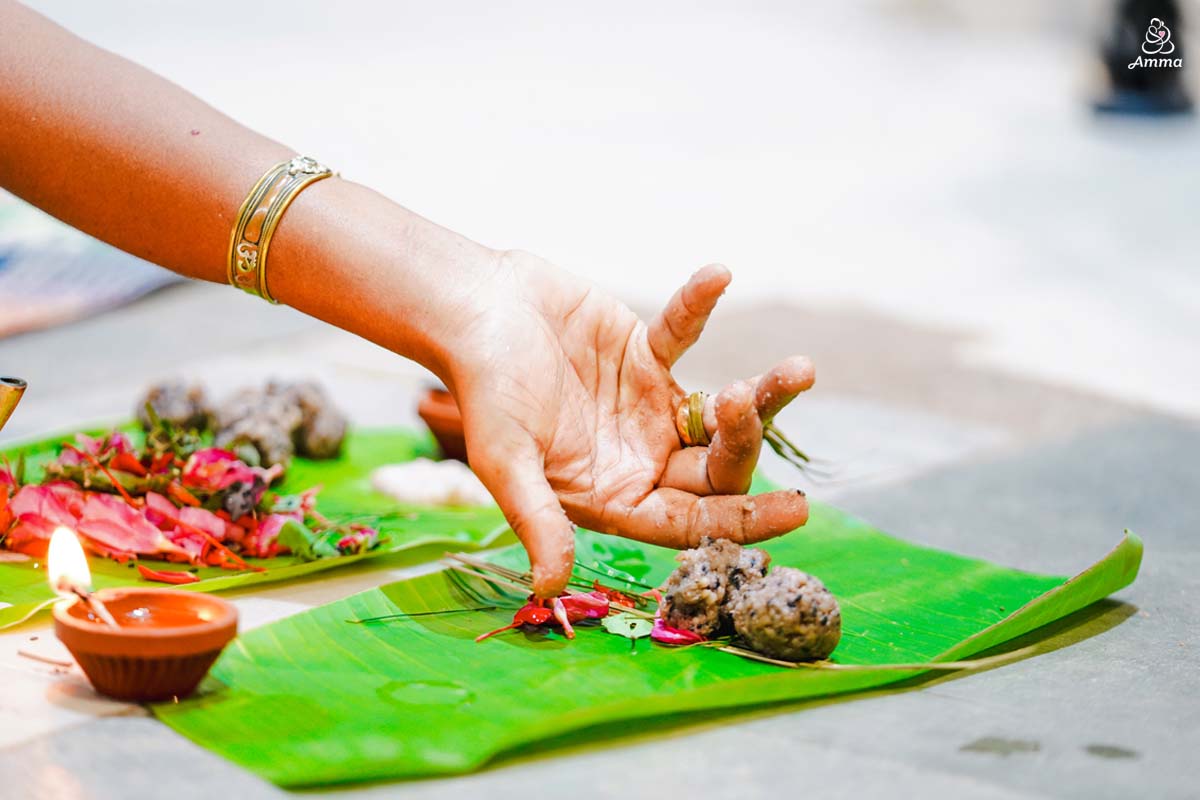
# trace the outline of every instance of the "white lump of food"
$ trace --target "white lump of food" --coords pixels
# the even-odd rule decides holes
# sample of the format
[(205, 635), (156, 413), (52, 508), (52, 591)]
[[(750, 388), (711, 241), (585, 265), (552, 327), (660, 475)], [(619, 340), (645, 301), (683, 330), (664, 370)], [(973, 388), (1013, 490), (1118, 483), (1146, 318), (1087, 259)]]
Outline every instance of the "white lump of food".
[(372, 471), (371, 480), (373, 488), (403, 503), (412, 505), (467, 506), (491, 505), (494, 501), (485, 486), (465, 464), (453, 460), (435, 461), (425, 458), (418, 458), (408, 462), (382, 466)]

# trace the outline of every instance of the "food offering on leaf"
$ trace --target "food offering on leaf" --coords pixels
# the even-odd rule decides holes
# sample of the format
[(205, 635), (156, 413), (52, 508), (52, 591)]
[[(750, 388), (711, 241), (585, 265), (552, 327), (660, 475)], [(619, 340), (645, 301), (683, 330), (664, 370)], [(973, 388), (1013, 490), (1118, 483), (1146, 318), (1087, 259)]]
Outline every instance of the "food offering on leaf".
[(145, 429), (152, 428), (151, 411), (160, 419), (180, 428), (213, 433), (214, 445), (234, 452), (249, 463), (271, 466), (278, 465), (286, 466), (294, 455), (317, 459), (335, 458), (340, 452), (347, 430), (347, 418), (334, 406), (324, 389), (315, 382), (270, 382), (264, 387), (244, 387), (219, 404), (210, 404), (202, 387), (173, 381), (156, 385), (149, 390), (138, 407), (138, 417)]
[(742, 547), (729, 540), (705, 538), (700, 547), (683, 551), (676, 558), (680, 565), (671, 575), (664, 586), (663, 619), (668, 626), (690, 631), (706, 637), (719, 633), (732, 633), (732, 605), (744, 585), (765, 575), (771, 557), (762, 550)]
[[(461, 554), (447, 554), (449, 575), (461, 583), (460, 574), (477, 579), (499, 594), (511, 589), (523, 593), (524, 605), (517, 609), (511, 624), (478, 635), (477, 643), (509, 630), (559, 629), (568, 640), (576, 636), (572, 623), (600, 619), (603, 631), (636, 640), (647, 635), (658, 644), (679, 646), (706, 645), (741, 656), (783, 665), (826, 659), (840, 640), (841, 623), (838, 603), (819, 580), (796, 569), (780, 566), (768, 573), (769, 557), (763, 550), (744, 548), (731, 541), (705, 538), (699, 547), (679, 553), (679, 565), (660, 590), (626, 579), (645, 591), (626, 592), (573, 576), (565, 593), (555, 598), (539, 598), (529, 593), (533, 582), (530, 574)], [(657, 611), (653, 613), (643, 607), (657, 600)]]
[(610, 613), (610, 600), (602, 590), (585, 593), (570, 593), (548, 600), (530, 596), (526, 604), (518, 609), (511, 624), (479, 635), (475, 641), (480, 642), (499, 633), (527, 625), (537, 627), (547, 625), (559, 628), (567, 639), (575, 639), (575, 632), (571, 624), (586, 620), (604, 619)]
[[(126, 434), (116, 431), (100, 438), (78, 435), (74, 442), (65, 442), (58, 458), (46, 465), (41, 483), (25, 483), (23, 463), (14, 469), (0, 462), (0, 545), (9, 550), (43, 558), (53, 531), (63, 525), (77, 532), (86, 549), (97, 555), (123, 561), (146, 557), (199, 566), (262, 570), (245, 562), (246, 557), (266, 558), (289, 553), (306, 560), (366, 552), (380, 542), (376, 530), (361, 524), (335, 524), (316, 511), (317, 487), (293, 496), (280, 496), (269, 489), (285, 470), (280, 463), (267, 467), (248, 462), (229, 450), (204, 444), (200, 433), (159, 417), (152, 401), (144, 411), (150, 426), (143, 445), (137, 448)], [(177, 419), (192, 420), (192, 401), (201, 396), (185, 391), (186, 402), (174, 403), (170, 390), (158, 394), (161, 405)], [(144, 579), (170, 583), (191, 583), (185, 571), (142, 569)]]
[(154, 428), (153, 415), (179, 429), (203, 431), (207, 429), (209, 422), (210, 407), (205, 389), (199, 383), (190, 385), (180, 380), (173, 380), (151, 386), (136, 408), (136, 416), (145, 431)]
[(778, 567), (761, 579), (748, 583), (732, 603), (732, 614), (735, 631), (752, 649), (772, 657), (790, 661), (824, 660), (836, 647), (841, 635), (840, 609), (836, 600), (819, 579), (794, 568)]
[(763, 550), (744, 548), (731, 541), (705, 538), (699, 547), (681, 552), (677, 557), (679, 565), (665, 583), (659, 617), (655, 624), (664, 643), (687, 643), (692, 636), (696, 641), (733, 634), (755, 651), (769, 657), (789, 661), (822, 660), (832, 653), (841, 636), (841, 617), (837, 601), (820, 580), (797, 569), (780, 566), (768, 573), (769, 557)]
[[(448, 575), (462, 585), (468, 594), (475, 594), (469, 582), (464, 583), (464, 576), (481, 581), (493, 591), (505, 595), (505, 603), (512, 599), (511, 591), (515, 590), (523, 603), (516, 611), (510, 624), (480, 634), (475, 641), (482, 642), (500, 633), (520, 628), (533, 629), (551, 628), (560, 631), (568, 640), (576, 637), (574, 624), (587, 621), (607, 621), (611, 614), (628, 614), (645, 622), (648, 629), (651, 615), (640, 607), (649, 604), (648, 598), (631, 594), (606, 586), (595, 580), (588, 581), (572, 577), (568, 590), (556, 598), (539, 598), (532, 594), (532, 578), (529, 572), (523, 572), (460, 553), (446, 553)], [(406, 613), (374, 618), (370, 621), (407, 617)], [(635, 639), (626, 625), (615, 631)], [(500, 607), (489, 604), (479, 606), (480, 610)], [(605, 625), (605, 629), (612, 631), (612, 627)]]

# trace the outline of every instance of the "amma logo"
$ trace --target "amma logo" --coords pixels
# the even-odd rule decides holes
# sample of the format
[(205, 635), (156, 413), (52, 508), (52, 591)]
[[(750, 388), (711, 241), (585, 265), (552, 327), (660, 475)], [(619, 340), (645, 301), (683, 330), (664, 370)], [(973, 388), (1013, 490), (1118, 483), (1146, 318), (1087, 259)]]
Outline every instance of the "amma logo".
[[(1146, 32), (1144, 40), (1141, 46), (1142, 52), (1148, 56), (1168, 56), (1175, 52), (1175, 45), (1171, 40), (1171, 31), (1161, 18), (1152, 18)], [(1148, 58), (1140, 55), (1127, 65), (1130, 70), (1136, 67), (1170, 67), (1179, 68), (1183, 66), (1183, 58), (1152, 57)]]

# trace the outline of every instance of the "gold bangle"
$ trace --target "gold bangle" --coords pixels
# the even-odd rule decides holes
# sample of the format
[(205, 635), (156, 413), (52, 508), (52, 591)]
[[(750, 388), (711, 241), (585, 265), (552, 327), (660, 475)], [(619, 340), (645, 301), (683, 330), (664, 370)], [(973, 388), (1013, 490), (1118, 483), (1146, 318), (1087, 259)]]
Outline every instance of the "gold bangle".
[(266, 262), (270, 241), (287, 207), (302, 190), (310, 184), (334, 174), (330, 169), (309, 157), (298, 156), (274, 166), (258, 181), (241, 206), (231, 236), (228, 264), (228, 280), (231, 285), (273, 303), (278, 303), (269, 292), (267, 284)]

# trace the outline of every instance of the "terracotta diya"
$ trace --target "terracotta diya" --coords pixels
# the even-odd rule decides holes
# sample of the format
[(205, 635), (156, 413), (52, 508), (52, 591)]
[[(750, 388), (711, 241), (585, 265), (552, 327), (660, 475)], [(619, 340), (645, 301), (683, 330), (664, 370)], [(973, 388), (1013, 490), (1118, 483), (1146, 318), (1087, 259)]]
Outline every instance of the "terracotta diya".
[(467, 453), (463, 423), (460, 411), (452, 395), (444, 388), (430, 388), (418, 403), (418, 414), (430, 429), (438, 443), (444, 456), (467, 463)]
[(237, 610), (231, 603), (211, 595), (164, 588), (120, 587), (90, 592), (90, 573), (83, 550), (73, 532), (61, 527), (52, 536), (48, 567), (52, 587), (66, 598), (54, 606), (55, 631), (98, 692), (117, 699), (144, 702), (188, 696), (195, 689), (227, 643), (237, 635)]

